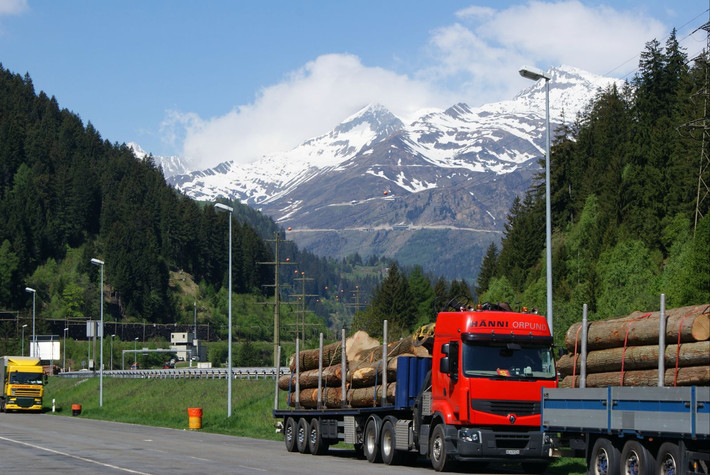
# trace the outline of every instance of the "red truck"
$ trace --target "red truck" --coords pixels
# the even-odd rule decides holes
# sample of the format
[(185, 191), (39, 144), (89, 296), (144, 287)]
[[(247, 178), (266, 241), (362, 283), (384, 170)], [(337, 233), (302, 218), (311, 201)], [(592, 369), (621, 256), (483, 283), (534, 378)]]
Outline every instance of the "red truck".
[(273, 417), (280, 419), (286, 447), (289, 451), (318, 454), (326, 453), (329, 445), (343, 441), (350, 444), (371, 462), (398, 463), (405, 454), (426, 456), (437, 471), (446, 470), (453, 461), (473, 462), (479, 468), (489, 462), (521, 463), (526, 472), (543, 472), (551, 460), (552, 442), (541, 430), (541, 396), (543, 388), (555, 388), (557, 380), (551, 337), (545, 317), (536, 314), (505, 311), (496, 306), (486, 305), (477, 309), (438, 313), (433, 339), (432, 358), (411, 358), (404, 364), (398, 364), (394, 404), (363, 408), (352, 407), (308, 409), (302, 408), (274, 410)]

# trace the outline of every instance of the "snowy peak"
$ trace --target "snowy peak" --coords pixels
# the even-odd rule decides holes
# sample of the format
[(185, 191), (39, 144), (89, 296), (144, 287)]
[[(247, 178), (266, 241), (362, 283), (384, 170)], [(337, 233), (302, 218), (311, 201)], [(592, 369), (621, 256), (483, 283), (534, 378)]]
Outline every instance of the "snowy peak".
[[(152, 156), (155, 164), (161, 167), (166, 178), (176, 175), (182, 175), (190, 172), (180, 157), (176, 156), (162, 157), (164, 156)], [(126, 144), (133, 152), (137, 159), (142, 160), (146, 160), (150, 155), (138, 144), (134, 142), (130, 142)]]

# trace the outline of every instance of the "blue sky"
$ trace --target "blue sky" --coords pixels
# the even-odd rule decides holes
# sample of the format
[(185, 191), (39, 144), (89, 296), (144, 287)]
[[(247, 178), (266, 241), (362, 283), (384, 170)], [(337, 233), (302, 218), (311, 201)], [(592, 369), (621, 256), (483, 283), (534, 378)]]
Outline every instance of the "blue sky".
[(154, 155), (181, 155), (199, 169), (227, 160), (252, 161), (264, 154), (289, 150), (306, 139), (327, 132), (345, 118), (370, 103), (380, 103), (405, 120), (426, 107), (445, 108), (460, 101), (475, 106), (509, 98), (529, 84), (516, 73), (523, 64), (542, 68), (565, 64), (603, 75), (632, 78), (645, 43), (655, 37), (663, 43), (674, 26), (690, 58), (698, 54), (706, 44), (704, 32), (691, 33), (708, 20), (708, 0), (507, 1), (485, 0), (360, 0), (356, 1), (238, 0), (0, 0), (0, 63), (11, 72), (30, 75), (36, 88), (56, 97), (60, 105), (78, 114), (111, 142), (136, 142)]

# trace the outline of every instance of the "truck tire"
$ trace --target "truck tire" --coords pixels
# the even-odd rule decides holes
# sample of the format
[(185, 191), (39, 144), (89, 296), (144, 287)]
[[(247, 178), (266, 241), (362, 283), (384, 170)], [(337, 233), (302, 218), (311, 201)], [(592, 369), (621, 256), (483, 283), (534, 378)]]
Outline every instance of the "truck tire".
[(608, 439), (601, 437), (594, 442), (588, 466), (588, 475), (620, 475), (620, 452)]
[(654, 473), (658, 475), (675, 475), (681, 472), (681, 464), (680, 466), (681, 454), (680, 449), (677, 444), (670, 442), (664, 442), (660, 447), (657, 453), (656, 462), (656, 467)]
[(384, 424), (382, 428), (380, 445), (383, 462), (388, 465), (396, 465), (400, 463), (402, 453), (396, 449), (396, 435), (395, 428), (392, 422), (388, 420)]
[(297, 426), (296, 435), (296, 445), (298, 452), (304, 454), (309, 452), (308, 437), (309, 429), (309, 425), (308, 421), (304, 418), (300, 418)]
[(311, 454), (316, 455), (322, 455), (326, 453), (328, 448), (328, 444), (323, 440), (321, 433), (320, 426), (320, 422), (318, 418), (313, 418), (309, 424), (308, 439), (308, 447)]
[(363, 438), (363, 446), (364, 454), (368, 461), (372, 463), (379, 463), (381, 460), (380, 444), (377, 435), (377, 422), (371, 418), (366, 425), (366, 426)]
[(297, 449), (296, 444), (296, 440), (297, 424), (294, 418), (288, 417), (285, 422), (284, 427), (284, 441), (288, 452), (295, 452)]
[(653, 470), (655, 466), (655, 461), (653, 456), (645, 446), (636, 440), (629, 440), (624, 445), (621, 455), (621, 471), (622, 475), (653, 475)]
[(447, 452), (446, 447), (444, 424), (437, 424), (432, 433), (429, 446), (429, 455), (433, 468), (437, 471), (446, 471), (451, 465)]

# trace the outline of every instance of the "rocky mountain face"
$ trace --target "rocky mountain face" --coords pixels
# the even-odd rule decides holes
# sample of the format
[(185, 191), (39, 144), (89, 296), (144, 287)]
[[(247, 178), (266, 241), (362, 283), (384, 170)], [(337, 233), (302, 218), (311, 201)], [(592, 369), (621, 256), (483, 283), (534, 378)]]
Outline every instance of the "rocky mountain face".
[[(545, 84), (540, 80), (511, 100), (472, 108), (462, 102), (442, 111), (429, 111), (410, 124), (405, 124), (381, 105), (370, 105), (346, 120), (329, 133), (309, 140), (289, 152), (270, 155), (250, 164), (223, 163), (214, 168), (182, 174), (164, 172), (172, 185), (195, 199), (212, 200), (220, 196), (238, 199), (270, 216), (290, 231), (287, 238), (319, 255), (341, 257), (356, 252), (365, 257), (373, 254), (393, 256), (404, 265), (418, 264), (436, 276), (474, 281), (482, 256), (489, 244), (500, 240), (507, 213), (514, 198), (525, 193), (539, 169), (538, 161), (544, 154), (545, 126)], [(598, 90), (616, 81), (568, 67), (549, 70), (552, 131), (564, 121), (572, 121)]]

